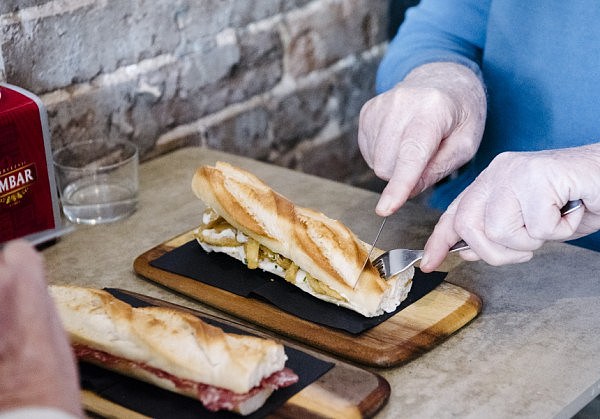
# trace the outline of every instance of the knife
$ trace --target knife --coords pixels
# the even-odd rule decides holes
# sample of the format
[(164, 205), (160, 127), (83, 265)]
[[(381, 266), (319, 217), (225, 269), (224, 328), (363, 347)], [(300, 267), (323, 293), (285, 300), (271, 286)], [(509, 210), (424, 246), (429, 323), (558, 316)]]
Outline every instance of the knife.
[(358, 283), (363, 270), (370, 259), (370, 257), (375, 247), (375, 245), (378, 239), (387, 220), (387, 216), (383, 218), (383, 219), (375, 238), (371, 246), (366, 258), (364, 262), (357, 278), (353, 286), (353, 290), (357, 288), (356, 287)]

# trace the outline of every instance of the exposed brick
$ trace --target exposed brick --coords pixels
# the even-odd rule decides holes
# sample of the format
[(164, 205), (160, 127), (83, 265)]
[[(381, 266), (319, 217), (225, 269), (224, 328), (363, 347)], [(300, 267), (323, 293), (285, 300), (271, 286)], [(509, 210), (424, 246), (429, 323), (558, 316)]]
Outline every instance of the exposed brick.
[[(294, 148), (277, 152), (272, 152), (268, 160), (273, 163), (315, 175), (379, 191), (385, 184), (375, 176), (373, 172), (367, 165), (359, 150), (357, 139), (358, 127), (358, 114), (350, 115), (343, 111), (345, 104), (341, 103), (334, 103), (335, 107), (330, 105), (326, 107), (330, 122), (311, 138), (306, 138), (296, 143)], [(337, 74), (339, 75), (355, 74), (352, 69), (345, 69)], [(338, 79), (332, 86), (339, 91), (339, 83)], [(337, 115), (343, 119), (334, 119)], [(340, 112), (335, 111), (339, 106)], [(362, 65), (357, 63), (358, 69)], [(372, 87), (366, 90), (372, 91)], [(354, 108), (359, 110), (360, 106)], [(347, 119), (343, 120), (344, 115)]]
[[(58, 141), (70, 141), (92, 135), (101, 137), (112, 136), (127, 136), (139, 144), (143, 154), (151, 149), (154, 142), (162, 133), (176, 125), (187, 123), (208, 113), (223, 108), (227, 99), (227, 92), (221, 91), (222, 101), (214, 100), (218, 97), (220, 77), (227, 74), (232, 63), (227, 64), (223, 57), (228, 54), (216, 54), (221, 58), (205, 60), (206, 54), (198, 56), (188, 55), (185, 61), (178, 61), (153, 70), (133, 78), (120, 80), (111, 84), (110, 88), (102, 84), (82, 85), (69, 95), (48, 107), (53, 137)], [(209, 63), (210, 69), (206, 66), (196, 67), (196, 63)], [(218, 70), (213, 67), (225, 64), (224, 69)], [(236, 62), (238, 56), (235, 52), (231, 61)], [(199, 73), (204, 76), (204, 80), (200, 81)]]
[(268, 128), (268, 113), (266, 109), (259, 107), (244, 112), (232, 114), (206, 129), (206, 142), (207, 146), (236, 154), (258, 159), (265, 159), (268, 155), (271, 145), (269, 141)]
[(387, 1), (381, 0), (332, 0), (325, 2), (316, 2), (302, 10), (290, 14), (286, 17), (284, 26), (287, 33), (288, 42), (286, 46), (288, 69), (292, 75), (297, 76), (306, 74), (316, 69), (323, 68), (348, 55), (365, 50), (385, 40), (387, 23), (386, 15)]
[(48, 2), (51, 0), (2, 0), (0, 3), (0, 15), (17, 11), (28, 7), (40, 5)]
[(231, 93), (229, 103), (234, 103), (271, 90), (281, 79), (283, 75), (283, 48), (279, 33), (274, 27), (265, 30), (255, 31), (242, 30), (238, 35), (240, 51), (240, 62), (233, 67), (230, 77), (222, 81), (223, 88), (228, 87)]
[(274, 146), (280, 152), (285, 152), (293, 147), (303, 139), (312, 137), (327, 124), (330, 116), (327, 111), (327, 104), (331, 95), (332, 87), (330, 82), (326, 81), (322, 84), (297, 90), (283, 98), (278, 102), (273, 112), (272, 118), (272, 128), (274, 139)]
[(272, 128), (274, 140), (274, 148), (278, 154), (285, 154), (305, 139), (313, 137), (329, 123), (332, 118), (345, 130), (357, 123), (359, 114), (363, 104), (374, 95), (374, 77), (379, 55), (370, 55), (365, 58), (352, 61), (350, 65), (339, 69), (316, 84), (312, 84), (306, 87), (294, 89), (291, 93), (280, 99), (274, 108), (272, 119)]
[(288, 165), (292, 162), (292, 168), (318, 176), (323, 177), (342, 182), (348, 181), (359, 172), (365, 170), (366, 165), (360, 155), (356, 140), (356, 130), (349, 128), (345, 130), (337, 132), (333, 137), (321, 139), (319, 141), (311, 140), (306, 141), (299, 146), (293, 153), (295, 157), (293, 162), (288, 160)]
[(260, 20), (274, 16), (282, 11), (282, 0), (247, 0), (234, 2), (231, 18), (231, 25), (237, 27), (241, 27)]
[(302, 7), (314, 0), (246, 0), (244, 1), (237, 1), (233, 2), (233, 7), (231, 17), (231, 25), (237, 27), (241, 27), (257, 21), (274, 17), (281, 13)]
[(255, 95), (266, 92), (278, 83), (283, 71), (281, 43), (277, 33), (271, 30), (248, 33), (244, 31), (230, 43), (225, 42), (217, 44), (214, 49), (182, 57), (177, 96), (173, 97), (165, 106), (164, 112), (174, 115), (178, 123), (185, 123), (222, 109), (231, 104), (246, 100)]
[[(201, 52), (209, 45), (213, 42), (213, 37), (227, 28), (231, 27), (231, 18), (233, 7), (237, 1), (233, 0), (184, 0), (170, 1), (166, 2), (153, 0), (151, 4), (158, 3), (163, 3), (168, 10), (165, 15), (165, 19), (171, 19), (175, 21), (179, 30), (180, 42), (176, 51), (178, 56), (193, 52)], [(159, 32), (158, 36), (162, 36)]]
[(6, 75), (3, 58), (0, 50), (0, 82), (6, 82)]
[(376, 55), (358, 59), (353, 66), (342, 69), (336, 73), (336, 78), (333, 84), (333, 93), (337, 98), (340, 104), (339, 109), (339, 117), (341, 126), (352, 122), (357, 118), (364, 103), (375, 95), (375, 76), (377, 68), (381, 55)]
[(206, 51), (189, 55), (181, 59), (178, 92), (170, 104), (172, 113), (177, 115), (180, 121), (185, 122), (198, 118), (210, 112), (215, 112), (230, 103), (228, 91), (221, 87), (222, 81), (227, 79), (235, 66), (239, 64), (240, 54), (239, 45), (235, 42), (218, 45)]
[(132, 137), (133, 128), (124, 116), (127, 112), (129, 100), (135, 93), (135, 82), (130, 81), (110, 89), (104, 89), (96, 87), (91, 87), (83, 92), (79, 92), (75, 95), (67, 97), (55, 103), (47, 103), (48, 112), (53, 146), (70, 142), (121, 136)]
[(299, 8), (304, 6), (314, 0), (283, 0), (283, 9), (286, 11), (296, 8)]
[(184, 136), (172, 137), (157, 141), (154, 147), (146, 152), (143, 157), (143, 160), (148, 160), (183, 147), (192, 146), (200, 146), (204, 144), (203, 135), (201, 132), (190, 132)]
[(183, 55), (191, 51), (207, 49), (206, 44), (215, 43), (211, 37), (226, 26), (228, 17), (219, 6), (222, 2), (215, 0), (196, 2), (192, 0), (181, 0), (169, 2), (161, 2), (146, 0), (113, 0), (80, 8), (65, 14), (59, 14), (32, 21), (15, 21), (3, 28), (3, 33), (10, 34), (10, 42), (2, 43), (2, 53), (4, 57), (7, 77), (23, 87), (39, 93), (90, 80), (96, 75), (113, 71), (121, 66), (166, 53), (177, 53)]
[(374, 178), (359, 152), (356, 141), (358, 115), (362, 104), (372, 96), (375, 70), (384, 48), (389, 0), (0, 0), (0, 78), (40, 94), (48, 109), (53, 145), (90, 138), (128, 137), (140, 146), (142, 160), (185, 145), (204, 145), (342, 181), (373, 185)]

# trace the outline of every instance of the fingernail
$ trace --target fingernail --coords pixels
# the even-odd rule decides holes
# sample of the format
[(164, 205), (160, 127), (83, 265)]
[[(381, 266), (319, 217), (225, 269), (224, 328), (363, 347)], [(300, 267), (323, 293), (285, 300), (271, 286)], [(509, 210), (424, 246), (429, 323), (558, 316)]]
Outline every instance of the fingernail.
[(380, 198), (380, 199), (376, 207), (376, 212), (380, 215), (384, 216), (389, 215), (390, 209), (392, 205), (391, 199), (389, 196), (385, 195)]

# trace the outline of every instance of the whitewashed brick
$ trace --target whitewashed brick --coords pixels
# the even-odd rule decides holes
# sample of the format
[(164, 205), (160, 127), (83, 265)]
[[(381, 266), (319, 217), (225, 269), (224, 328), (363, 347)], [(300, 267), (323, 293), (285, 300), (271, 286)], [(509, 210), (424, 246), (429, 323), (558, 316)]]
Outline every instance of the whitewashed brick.
[(129, 138), (140, 146), (142, 160), (185, 145), (202, 145), (345, 181), (368, 178), (369, 170), (360, 157), (356, 143), (357, 118), (362, 104), (372, 96), (375, 70), (384, 50), (388, 0), (0, 0), (0, 79), (23, 87), (41, 96), (48, 110), (53, 146), (82, 139), (119, 136)]

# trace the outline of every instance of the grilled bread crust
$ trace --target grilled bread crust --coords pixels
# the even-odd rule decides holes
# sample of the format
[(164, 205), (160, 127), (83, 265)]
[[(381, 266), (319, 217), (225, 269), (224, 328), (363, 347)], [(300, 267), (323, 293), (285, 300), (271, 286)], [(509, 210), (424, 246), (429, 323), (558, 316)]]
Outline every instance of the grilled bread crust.
[(206, 323), (197, 317), (179, 310), (161, 307), (134, 308), (103, 290), (81, 287), (52, 285), (49, 290), (57, 306), (61, 319), (73, 345), (80, 345), (104, 352), (125, 361), (111, 367), (118, 371), (187, 395), (193, 396), (173, 387), (173, 383), (138, 368), (134, 364), (144, 364), (179, 378), (218, 387), (242, 394), (259, 385), (263, 379), (283, 369), (287, 358), (282, 345), (272, 340), (251, 336), (226, 333), (221, 329)]
[[(312, 209), (297, 206), (290, 200), (273, 190), (253, 174), (224, 162), (217, 162), (215, 166), (203, 166), (198, 168), (192, 179), (192, 189), (198, 198), (235, 228), (271, 250), (291, 260), (303, 270), (341, 296), (342, 300), (332, 301), (331, 297), (308, 291), (316, 297), (349, 308), (369, 317), (393, 311), (406, 297), (411, 285), (414, 268), (388, 280), (383, 280), (370, 262), (363, 266), (368, 254), (368, 245), (362, 241), (344, 224)], [(353, 288), (359, 275), (357, 286)]]

